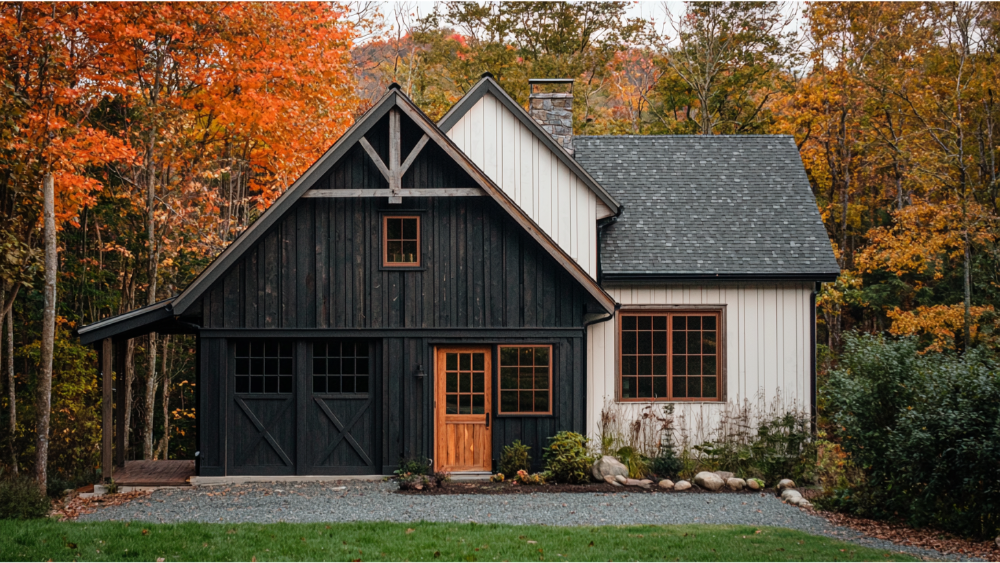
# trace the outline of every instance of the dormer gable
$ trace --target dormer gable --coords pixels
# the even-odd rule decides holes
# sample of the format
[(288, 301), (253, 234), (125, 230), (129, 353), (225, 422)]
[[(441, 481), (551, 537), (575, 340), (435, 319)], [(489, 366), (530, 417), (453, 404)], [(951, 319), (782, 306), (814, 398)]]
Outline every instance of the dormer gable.
[(597, 276), (597, 220), (619, 213), (620, 204), (602, 187), (519, 105), (509, 96), (491, 76), (486, 75), (439, 121), (439, 126), (458, 147), (508, 196), (593, 278)]

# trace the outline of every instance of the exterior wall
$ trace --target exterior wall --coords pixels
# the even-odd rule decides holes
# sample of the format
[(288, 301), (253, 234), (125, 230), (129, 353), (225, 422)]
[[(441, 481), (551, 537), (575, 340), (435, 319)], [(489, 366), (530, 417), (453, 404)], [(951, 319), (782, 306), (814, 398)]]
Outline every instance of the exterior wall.
[[(759, 393), (769, 403), (780, 393), (785, 404), (809, 411), (811, 398), (811, 301), (812, 283), (749, 283), (726, 285), (623, 285), (605, 288), (624, 307), (630, 305), (724, 305), (726, 382), (725, 397), (729, 402), (757, 401)], [(617, 316), (611, 320), (588, 327), (587, 344), (588, 387), (587, 432), (592, 436), (597, 435), (597, 422), (606, 400), (616, 399), (617, 381)], [(717, 402), (679, 402), (674, 402), (676, 415), (683, 413), (687, 431), (698, 439), (703, 438), (722, 410), (724, 404)], [(623, 402), (637, 414), (648, 402)]]
[(606, 207), (588, 187), (491, 94), (486, 94), (447, 133), (453, 142), (510, 197), (591, 276), (597, 278), (596, 222), (599, 217), (598, 206), (607, 211)]
[[(243, 338), (290, 339), (296, 343), (329, 338), (361, 338), (371, 343), (379, 357), (370, 392), (377, 393), (372, 425), (376, 431), (374, 463), (384, 474), (392, 471), (399, 458), (422, 455), (433, 458), (433, 350), (435, 345), (466, 344), (508, 344), (552, 344), (555, 351), (553, 365), (553, 414), (544, 416), (496, 416), (492, 419), (493, 455), (496, 461), (503, 447), (518, 438), (533, 448), (537, 464), (547, 437), (562, 429), (583, 432), (586, 417), (583, 314), (588, 297), (582, 288), (487, 197), (407, 198), (402, 205), (389, 208), (381, 198), (304, 198), (210, 290), (202, 300), (200, 433), (201, 475), (217, 475), (244, 471), (234, 465), (233, 441), (253, 442), (258, 432), (248, 427), (230, 428), (238, 416), (229, 367), (233, 341)], [(380, 218), (384, 209), (396, 214), (411, 211), (421, 216), (422, 267), (406, 270), (382, 268)], [(298, 467), (277, 466), (272, 471), (321, 473), (324, 468), (309, 468), (309, 446), (324, 437), (302, 434), (309, 425), (300, 425), (286, 450)], [(293, 412), (313, 407), (311, 396), (298, 392), (310, 383), (305, 347), (301, 367), (297, 369)], [(428, 375), (421, 380), (413, 375), (420, 364)], [(254, 474), (270, 474), (268, 467), (252, 469)]]

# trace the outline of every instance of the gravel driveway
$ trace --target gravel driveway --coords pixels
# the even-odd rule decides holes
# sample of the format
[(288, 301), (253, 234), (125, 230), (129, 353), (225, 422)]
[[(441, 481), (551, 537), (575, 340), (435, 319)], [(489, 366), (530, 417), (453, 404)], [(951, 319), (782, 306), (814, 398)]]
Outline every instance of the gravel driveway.
[(865, 536), (851, 529), (833, 525), (820, 517), (783, 503), (771, 495), (728, 494), (548, 493), (509, 495), (451, 495), (421, 496), (395, 494), (395, 483), (361, 481), (318, 483), (262, 483), (182, 489), (161, 489), (127, 504), (100, 508), (96, 512), (80, 516), (79, 521), (118, 520), (138, 520), (156, 522), (196, 521), (231, 523), (385, 521), (407, 522), (420, 521), (498, 523), (573, 526), (644, 524), (730, 524), (785, 527), (844, 540), (871, 547), (905, 552), (934, 559), (956, 559), (931, 550), (899, 545)]

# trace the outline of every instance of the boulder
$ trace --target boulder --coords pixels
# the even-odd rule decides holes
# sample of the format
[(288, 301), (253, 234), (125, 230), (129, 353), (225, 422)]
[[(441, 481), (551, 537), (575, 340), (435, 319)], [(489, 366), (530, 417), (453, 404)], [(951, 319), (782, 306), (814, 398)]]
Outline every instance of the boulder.
[(651, 488), (651, 481), (646, 480), (626, 479), (624, 485), (629, 486), (638, 486), (647, 489)]
[(790, 501), (793, 499), (802, 498), (801, 493), (794, 489), (785, 489), (781, 494), (781, 499), (786, 501)]
[(788, 489), (792, 489), (796, 486), (793, 481), (789, 479), (781, 479), (777, 485), (777, 489), (779, 492)]
[(668, 490), (670, 490), (674, 488), (674, 484), (671, 480), (667, 479), (666, 479), (659, 481), (658, 486), (663, 489)]
[(726, 481), (731, 478), (735, 477), (734, 473), (725, 471), (715, 471), (714, 473), (717, 475), (725, 481)]
[(695, 476), (694, 481), (695, 484), (705, 489), (713, 491), (719, 491), (725, 484), (722, 478), (714, 473), (708, 472), (700, 472)]
[(625, 465), (615, 458), (611, 456), (603, 456), (594, 463), (591, 471), (594, 479), (600, 481), (605, 480), (605, 476), (614, 476), (619, 475), (627, 477), (628, 473), (628, 469)]
[(726, 482), (727, 486), (731, 489), (737, 491), (744, 489), (747, 485), (746, 481), (740, 478), (733, 477), (727, 479)]
[(682, 480), (677, 482), (674, 486), (674, 490), (679, 491), (683, 491), (691, 488), (692, 487), (691, 483), (685, 480)]
[(617, 481), (614, 475), (605, 475), (603, 479), (606, 482), (615, 485), (621, 485)]
[(756, 479), (750, 479), (746, 481), (747, 487), (752, 490), (759, 490), (761, 487), (759, 483)]
[(615, 479), (618, 483), (622, 484), (626, 484), (628, 480), (627, 476), (619, 475), (615, 475)]

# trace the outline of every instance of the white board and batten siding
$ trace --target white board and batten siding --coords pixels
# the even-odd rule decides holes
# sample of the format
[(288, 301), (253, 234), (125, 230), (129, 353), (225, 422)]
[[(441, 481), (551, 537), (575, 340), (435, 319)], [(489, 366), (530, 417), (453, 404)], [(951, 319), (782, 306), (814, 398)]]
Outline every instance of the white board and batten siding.
[[(811, 407), (811, 351), (810, 342), (812, 318), (810, 308), (813, 285), (808, 283), (748, 283), (724, 285), (624, 285), (604, 288), (624, 307), (630, 305), (725, 305), (726, 399), (731, 403), (748, 399), (756, 404), (759, 394), (769, 403), (780, 393), (784, 404), (809, 412)], [(611, 320), (588, 327), (587, 358), (588, 381), (587, 396), (587, 430), (590, 437), (598, 434), (597, 422), (605, 402), (617, 400), (617, 316)], [(723, 407), (719, 402), (679, 402), (674, 402), (676, 415), (683, 412), (688, 433), (707, 439), (705, 434), (718, 419)], [(637, 415), (649, 402), (623, 402)]]
[(596, 224), (598, 219), (611, 213), (605, 204), (547, 147), (498, 100), (487, 92), (447, 133), (450, 139), (543, 230), (592, 277), (597, 278)]

